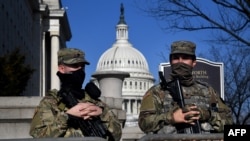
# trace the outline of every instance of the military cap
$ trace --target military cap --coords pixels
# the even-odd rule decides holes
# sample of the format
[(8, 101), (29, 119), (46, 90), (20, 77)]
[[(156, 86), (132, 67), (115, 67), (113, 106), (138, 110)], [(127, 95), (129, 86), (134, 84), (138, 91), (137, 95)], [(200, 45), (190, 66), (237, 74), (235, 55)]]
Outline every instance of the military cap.
[(172, 43), (171, 48), (171, 55), (174, 54), (183, 54), (192, 55), (196, 56), (195, 55), (196, 44), (192, 42), (188, 41), (176, 41)]
[(85, 53), (82, 51), (78, 49), (74, 48), (62, 48), (64, 49), (60, 49), (58, 52), (58, 63), (60, 64), (64, 63), (62, 64), (69, 64), (84, 63), (88, 65), (90, 64), (85, 58)]

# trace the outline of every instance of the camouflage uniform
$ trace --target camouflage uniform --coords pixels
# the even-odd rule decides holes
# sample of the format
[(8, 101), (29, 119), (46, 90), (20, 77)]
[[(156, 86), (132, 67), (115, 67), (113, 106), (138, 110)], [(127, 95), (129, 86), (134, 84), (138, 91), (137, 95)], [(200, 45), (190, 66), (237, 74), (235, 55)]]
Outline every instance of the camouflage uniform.
[[(175, 110), (176, 110), (180, 107), (175, 100), (174, 102), (172, 95), (174, 94), (168, 90), (163, 90), (161, 85), (157, 84), (149, 89), (145, 94), (142, 100), (140, 111), (138, 124), (142, 131), (146, 133), (156, 133), (160, 134), (175, 133), (184, 133), (179, 130), (186, 130), (184, 129), (191, 126), (184, 123), (180, 123), (181, 127), (177, 129), (176, 124), (173, 123), (172, 116)], [(196, 81), (192, 81), (191, 85), (186, 86), (184, 85), (180, 86), (182, 87), (183, 97), (186, 105), (190, 105), (193, 104), (197, 105), (201, 117), (199, 121), (201, 126), (202, 132), (206, 133), (215, 132), (223, 132), (225, 124), (232, 124), (233, 122), (230, 109), (223, 101), (218, 94), (216, 94), (215, 90), (207, 84)], [(173, 42), (170, 56), (176, 53), (192, 55), (195, 59), (195, 46), (193, 43), (184, 41)], [(171, 79), (167, 81), (171, 81)], [(212, 106), (210, 105), (215, 104)]]
[[(31, 124), (30, 129), (30, 135), (35, 138), (50, 137), (82, 137), (84, 136), (79, 128), (74, 128), (68, 125), (68, 121), (69, 117), (66, 113), (68, 109), (65, 104), (61, 102), (60, 98), (58, 94), (58, 90), (54, 89), (49, 91), (36, 108)], [(85, 92), (84, 97), (78, 102), (90, 102), (96, 105), (102, 107), (103, 111), (100, 117), (103, 123), (107, 128), (112, 135), (107, 140), (114, 141), (112, 140), (119, 141), (121, 137), (121, 125), (117, 117), (107, 105), (100, 100), (95, 100), (92, 98)], [(75, 49), (65, 49), (65, 51), (59, 52), (58, 57), (58, 62), (62, 61), (68, 63), (72, 62), (76, 63), (80, 62), (89, 63), (85, 60), (83, 52), (79, 50)]]

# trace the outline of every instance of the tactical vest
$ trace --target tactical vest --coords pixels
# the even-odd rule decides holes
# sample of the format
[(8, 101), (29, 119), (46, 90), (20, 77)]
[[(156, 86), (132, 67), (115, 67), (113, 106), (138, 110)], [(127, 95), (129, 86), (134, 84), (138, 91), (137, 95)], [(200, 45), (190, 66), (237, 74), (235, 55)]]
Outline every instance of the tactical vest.
[[(59, 113), (64, 112), (68, 110), (68, 107), (66, 107), (66, 104), (62, 102), (58, 96), (58, 90), (57, 90), (53, 89), (55, 90), (49, 91), (48, 96), (52, 96), (54, 99), (55, 105), (57, 105), (57, 109), (61, 112)], [(64, 137), (81, 137), (85, 136), (83, 135), (81, 130), (79, 129), (81, 128), (75, 129), (77, 128), (67, 128), (67, 132), (66, 130)], [(92, 100), (88, 94), (86, 93), (85, 92), (85, 97), (81, 100), (78, 102), (83, 101), (92, 101)]]
[[(193, 85), (188, 87), (182, 86), (182, 89), (184, 101), (186, 105), (194, 104), (198, 106), (197, 107), (208, 109), (210, 108), (211, 100), (215, 98), (210, 96), (213, 94), (211, 94), (209, 89), (207, 85), (199, 82), (195, 82)], [(177, 107), (177, 102), (173, 100), (172, 93), (171, 94), (169, 90), (168, 92), (167, 90), (163, 92), (165, 93), (163, 104), (164, 104), (162, 111), (165, 112), (169, 112), (169, 110), (173, 110), (172, 109)], [(179, 130), (183, 130), (184, 131), (186, 127), (182, 126), (184, 127), (180, 129), (178, 127), (178, 130), (178, 132), (176, 127), (171, 125), (165, 125), (163, 128), (158, 131), (159, 135), (161, 133), (167, 134), (165, 133), (180, 133), (183, 131), (179, 131)], [(209, 132), (211, 129), (212, 128), (210, 124), (206, 122), (207, 123), (201, 123), (202, 132)]]

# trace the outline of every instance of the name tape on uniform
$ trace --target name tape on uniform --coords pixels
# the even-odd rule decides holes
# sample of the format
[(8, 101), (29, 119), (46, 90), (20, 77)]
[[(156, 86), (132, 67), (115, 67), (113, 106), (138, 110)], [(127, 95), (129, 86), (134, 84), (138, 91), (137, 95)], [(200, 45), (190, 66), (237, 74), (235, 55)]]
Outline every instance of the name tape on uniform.
[(250, 125), (225, 125), (224, 128), (224, 141), (229, 141), (230, 139), (230, 141), (235, 139), (239, 139), (243, 140), (243, 138), (245, 139), (246, 137), (250, 137)]

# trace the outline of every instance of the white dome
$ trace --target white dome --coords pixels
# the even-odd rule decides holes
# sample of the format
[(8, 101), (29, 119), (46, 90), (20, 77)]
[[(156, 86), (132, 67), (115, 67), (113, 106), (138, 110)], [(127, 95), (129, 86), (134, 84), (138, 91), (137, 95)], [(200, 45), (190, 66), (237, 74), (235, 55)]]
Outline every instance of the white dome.
[(153, 76), (150, 74), (147, 61), (146, 60), (142, 53), (132, 46), (132, 45), (128, 40), (128, 27), (125, 21), (124, 16), (124, 9), (122, 5), (121, 8), (121, 12), (120, 19), (117, 25), (116, 26), (116, 41), (112, 46), (112, 47), (107, 50), (103, 53), (99, 59), (96, 69), (96, 72), (109, 71), (122, 71), (130, 73), (130, 77), (134, 76), (139, 77), (153, 79)]
[(122, 41), (119, 40), (115, 43), (114, 43), (112, 47), (105, 51), (99, 59), (96, 71), (119, 71), (132, 72), (149, 73), (148, 65), (146, 60), (142, 53), (135, 48), (126, 40), (122, 40)]
[[(114, 44), (107, 50), (101, 55), (97, 64), (96, 71), (97, 73), (104, 72), (115, 71), (128, 72), (130, 75), (130, 77), (125, 79), (125, 81), (131, 81), (129, 82), (130, 84), (133, 80), (132, 85), (137, 85), (136, 81), (145, 83), (147, 84), (142, 84), (142, 83), (139, 85), (145, 85), (145, 87), (149, 87), (150, 86), (154, 83), (154, 79), (152, 75), (149, 71), (149, 69), (147, 61), (142, 53), (135, 48), (133, 46), (129, 41), (128, 34), (128, 27), (125, 21), (124, 16), (124, 9), (122, 5), (121, 7), (121, 13), (119, 21), (117, 25), (116, 26), (116, 40)], [(128, 94), (129, 95), (133, 92), (127, 88), (127, 91), (124, 95)], [(142, 95), (143, 91), (142, 92), (141, 90), (140, 95)], [(124, 88), (122, 92), (125, 92)]]
[[(144, 56), (140, 51), (133, 47), (133, 45), (129, 42), (128, 37), (128, 27), (124, 19), (124, 12), (123, 5), (121, 5), (121, 12), (120, 19), (116, 27), (116, 40), (114, 44), (107, 50), (102, 54), (98, 61), (95, 74), (105, 74), (109, 72), (122, 72), (129, 73), (129, 77), (126, 77), (122, 83), (122, 99), (123, 97), (122, 107), (126, 112), (128, 118), (132, 116), (135, 117), (135, 121), (138, 117), (140, 104), (142, 97), (148, 89), (154, 85), (154, 79), (151, 73), (150, 73), (147, 61)], [(132, 121), (127, 121), (125, 126), (134, 126), (136, 122)], [(101, 88), (105, 90), (110, 90), (110, 86), (106, 86)], [(105, 78), (108, 80), (112, 80), (114, 79)], [(115, 93), (112, 97), (116, 97)], [(108, 84), (108, 81), (104, 82)]]

